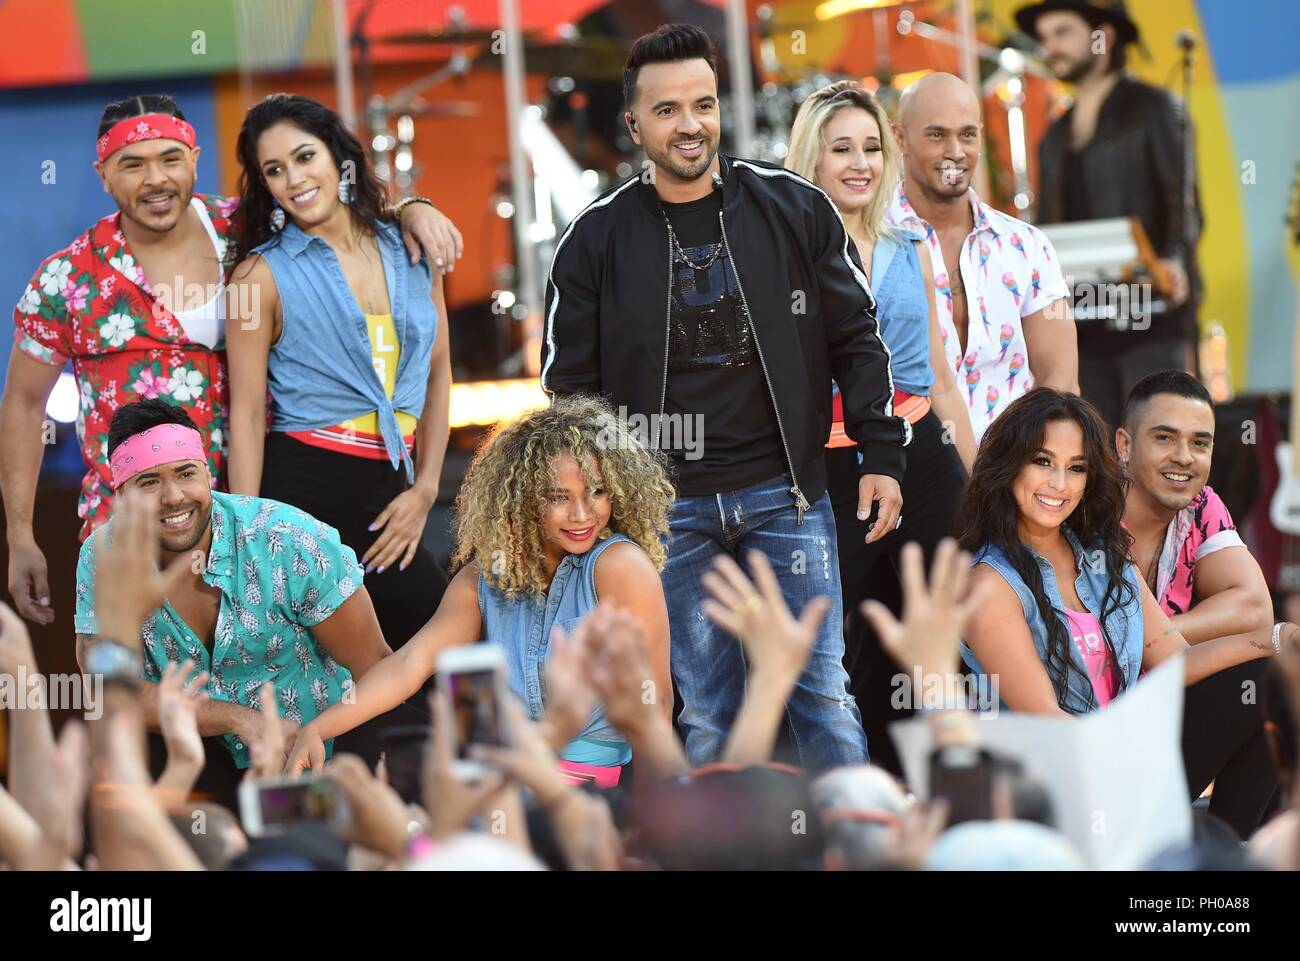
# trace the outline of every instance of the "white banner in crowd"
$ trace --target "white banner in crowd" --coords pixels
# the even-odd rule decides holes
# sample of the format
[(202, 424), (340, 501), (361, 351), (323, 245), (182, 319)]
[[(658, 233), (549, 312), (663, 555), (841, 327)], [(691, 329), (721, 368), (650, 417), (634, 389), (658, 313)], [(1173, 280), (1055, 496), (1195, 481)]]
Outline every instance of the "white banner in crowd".
[[(1158, 853), (1191, 838), (1191, 813), (1181, 752), (1184, 664), (1180, 656), (1144, 676), (1138, 684), (1101, 711), (1082, 718), (1060, 718), (1001, 712), (997, 716), (983, 715), (975, 722), (982, 748), (1021, 761), (1027, 773), (1044, 785), (1052, 801), (1057, 827), (1095, 870), (1137, 870)], [(916, 718), (890, 726), (909, 784), (918, 795), (927, 798), (931, 736), (925, 719)]]

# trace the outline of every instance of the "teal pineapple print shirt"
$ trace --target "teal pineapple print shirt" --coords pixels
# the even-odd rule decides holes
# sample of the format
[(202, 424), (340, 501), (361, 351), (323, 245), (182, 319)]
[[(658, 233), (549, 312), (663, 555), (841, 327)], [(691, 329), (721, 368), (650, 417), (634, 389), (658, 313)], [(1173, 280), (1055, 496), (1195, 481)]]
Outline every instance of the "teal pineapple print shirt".
[[(274, 500), (212, 492), (212, 542), (202, 579), (222, 594), (211, 653), (168, 603), (145, 620), (143, 632), (143, 676), (149, 682), (158, 683), (167, 664), (191, 659), (210, 675), (206, 688), (211, 698), (260, 710), (260, 688), (266, 680), (275, 683), (278, 714), (303, 725), (340, 700), (352, 686), (351, 674), (316, 643), (310, 629), (330, 617), (362, 585), (363, 571), (353, 550), (342, 543), (335, 529), (298, 509)], [(77, 572), (75, 630), (83, 636), (98, 633), (94, 607), (95, 541), (112, 530), (111, 522), (93, 533), (82, 545)], [(249, 767), (248, 745), (231, 733), (224, 738), (238, 768)]]

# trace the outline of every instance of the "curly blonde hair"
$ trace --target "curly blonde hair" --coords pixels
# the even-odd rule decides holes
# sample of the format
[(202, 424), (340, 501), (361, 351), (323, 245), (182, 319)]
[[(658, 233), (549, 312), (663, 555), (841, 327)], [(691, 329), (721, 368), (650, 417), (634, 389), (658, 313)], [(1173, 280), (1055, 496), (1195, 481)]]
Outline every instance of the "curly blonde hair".
[(598, 464), (612, 505), (609, 526), (598, 534), (599, 540), (620, 532), (640, 546), (659, 571), (668, 557), (665, 545), (669, 512), (675, 496), (662, 453), (651, 451), (603, 401), (589, 396), (555, 398), (553, 405), (497, 427), (483, 442), (468, 470), (456, 500), (457, 545), (451, 561), (456, 569), (476, 559), (488, 584), (514, 599), (526, 594), (544, 598), (549, 588), (544, 559), (542, 520), (554, 482), (553, 458), (568, 453), (576, 459), (589, 483), (595, 486), (596, 478), (584, 458), (591, 453)]

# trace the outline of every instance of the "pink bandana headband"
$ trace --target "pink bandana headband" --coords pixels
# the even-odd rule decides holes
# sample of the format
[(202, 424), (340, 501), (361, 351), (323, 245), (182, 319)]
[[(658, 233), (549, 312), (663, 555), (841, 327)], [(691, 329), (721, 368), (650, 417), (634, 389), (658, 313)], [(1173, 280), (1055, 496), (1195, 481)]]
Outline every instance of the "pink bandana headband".
[(130, 437), (117, 446), (110, 457), (110, 464), (113, 486), (117, 490), (139, 473), (153, 469), (163, 464), (187, 460), (205, 464), (207, 460), (202, 440), (198, 430), (179, 424), (162, 424), (142, 431)]
[(154, 139), (170, 139), (180, 141), (192, 149), (196, 144), (196, 136), (193, 126), (183, 119), (163, 114), (154, 113), (123, 119), (110, 128), (97, 142), (97, 158), (101, 163), (119, 149), (129, 144)]

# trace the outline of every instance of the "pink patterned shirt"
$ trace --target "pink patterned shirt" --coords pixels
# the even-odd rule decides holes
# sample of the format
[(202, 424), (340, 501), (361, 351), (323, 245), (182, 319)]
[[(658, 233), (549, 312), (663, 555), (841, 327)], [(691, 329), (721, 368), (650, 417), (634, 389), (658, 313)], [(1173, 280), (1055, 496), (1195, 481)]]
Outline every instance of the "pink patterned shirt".
[(1228, 548), (1244, 546), (1226, 506), (1210, 486), (1206, 485), (1187, 507), (1177, 513), (1168, 527), (1158, 566), (1156, 595), (1162, 608), (1171, 616), (1186, 613), (1193, 605), (1195, 599), (1194, 584), (1196, 563), (1214, 552)]

